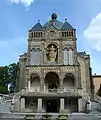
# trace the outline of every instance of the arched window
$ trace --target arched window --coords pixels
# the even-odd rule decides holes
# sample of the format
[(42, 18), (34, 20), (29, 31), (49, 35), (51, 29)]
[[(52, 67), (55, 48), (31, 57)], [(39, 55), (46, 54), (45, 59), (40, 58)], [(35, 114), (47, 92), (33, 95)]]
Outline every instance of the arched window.
[(40, 87), (40, 78), (38, 74), (36, 73), (32, 73), (30, 77), (30, 85), (31, 89), (30, 87), (31, 91), (39, 91)]
[(48, 72), (45, 77), (45, 87), (50, 90), (52, 89), (55, 90), (53, 89), (57, 90), (59, 88), (60, 84), (59, 77), (57, 73), (53, 72)]
[(73, 61), (74, 51), (71, 49), (69, 49), (68, 53), (69, 51), (69, 65), (73, 65)]
[(71, 73), (67, 73), (64, 78), (63, 82), (65, 90), (67, 87), (74, 87), (75, 85), (75, 79), (73, 74)]
[(63, 51), (64, 61), (64, 65), (73, 65), (74, 52), (71, 48), (67, 48), (65, 47)]
[(64, 65), (68, 65), (69, 61), (68, 60), (68, 49), (66, 48), (65, 47), (63, 51), (64, 55)]
[(35, 46), (32, 50), (31, 55), (31, 65), (39, 65), (40, 63), (40, 48), (36, 47)]

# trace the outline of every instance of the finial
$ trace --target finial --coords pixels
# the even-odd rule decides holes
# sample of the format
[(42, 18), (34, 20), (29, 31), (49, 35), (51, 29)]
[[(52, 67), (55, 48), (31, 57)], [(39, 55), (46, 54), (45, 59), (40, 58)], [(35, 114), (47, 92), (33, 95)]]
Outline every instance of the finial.
[(37, 21), (40, 22), (40, 20)]
[(51, 19), (54, 20), (58, 19), (57, 18), (57, 14), (55, 13), (54, 13), (51, 15)]
[(67, 18), (65, 18), (65, 21), (67, 21)]

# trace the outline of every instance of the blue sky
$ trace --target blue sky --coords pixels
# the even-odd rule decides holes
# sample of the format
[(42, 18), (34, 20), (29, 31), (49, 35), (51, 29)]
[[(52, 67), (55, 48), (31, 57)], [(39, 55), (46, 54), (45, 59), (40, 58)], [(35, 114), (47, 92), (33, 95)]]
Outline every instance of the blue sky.
[(59, 20), (64, 21), (65, 18), (67, 18), (68, 22), (75, 28), (77, 29), (77, 41), (78, 51), (85, 51), (89, 54), (91, 55), (91, 65), (93, 73), (101, 74), (100, 62), (101, 56), (101, 0), (0, 0), (0, 65), (7, 65), (14, 62), (17, 62), (19, 58), (19, 55), (27, 51), (27, 45), (28, 31), (32, 26), (36, 24), (39, 19), (41, 23), (42, 24), (49, 20), (50, 19), (50, 15), (54, 12), (56, 12)]

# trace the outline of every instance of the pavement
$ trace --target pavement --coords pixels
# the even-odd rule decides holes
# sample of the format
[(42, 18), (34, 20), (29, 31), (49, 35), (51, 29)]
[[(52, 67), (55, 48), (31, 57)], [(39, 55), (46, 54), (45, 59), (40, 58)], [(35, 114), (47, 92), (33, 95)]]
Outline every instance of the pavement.
[[(101, 114), (90, 114), (80, 113), (76, 113), (74, 114), (70, 114), (68, 115), (68, 119), (66, 120), (101, 120)], [(5, 114), (7, 113), (3, 113), (1, 114), (0, 115), (0, 120), (24, 120), (24, 118), (25, 114), (21, 114), (19, 113), (20, 114), (16, 113), (12, 114), (14, 113), (9, 113)], [(56, 120), (58, 116), (59, 115), (54, 113), (52, 116), (52, 120)], [(36, 118), (35, 120), (40, 120), (41, 118), (41, 114), (38, 119), (37, 115), (38, 117), (38, 115), (37, 113)]]

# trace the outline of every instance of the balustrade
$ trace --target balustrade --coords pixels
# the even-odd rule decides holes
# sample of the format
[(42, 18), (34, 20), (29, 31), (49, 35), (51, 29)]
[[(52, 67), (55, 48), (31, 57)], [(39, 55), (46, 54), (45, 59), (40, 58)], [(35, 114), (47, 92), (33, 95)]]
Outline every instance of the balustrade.
[[(47, 93), (52, 94), (60, 93), (73, 94), (74, 95), (75, 94), (79, 94), (78, 89), (73, 89), (69, 88), (65, 89), (58, 88), (60, 89), (47, 89), (45, 87), (43, 93)], [(38, 93), (42, 92), (41, 93), (43, 92), (39, 89), (41, 88), (35, 88), (37, 89), (32, 88), (31, 87), (30, 92)]]

